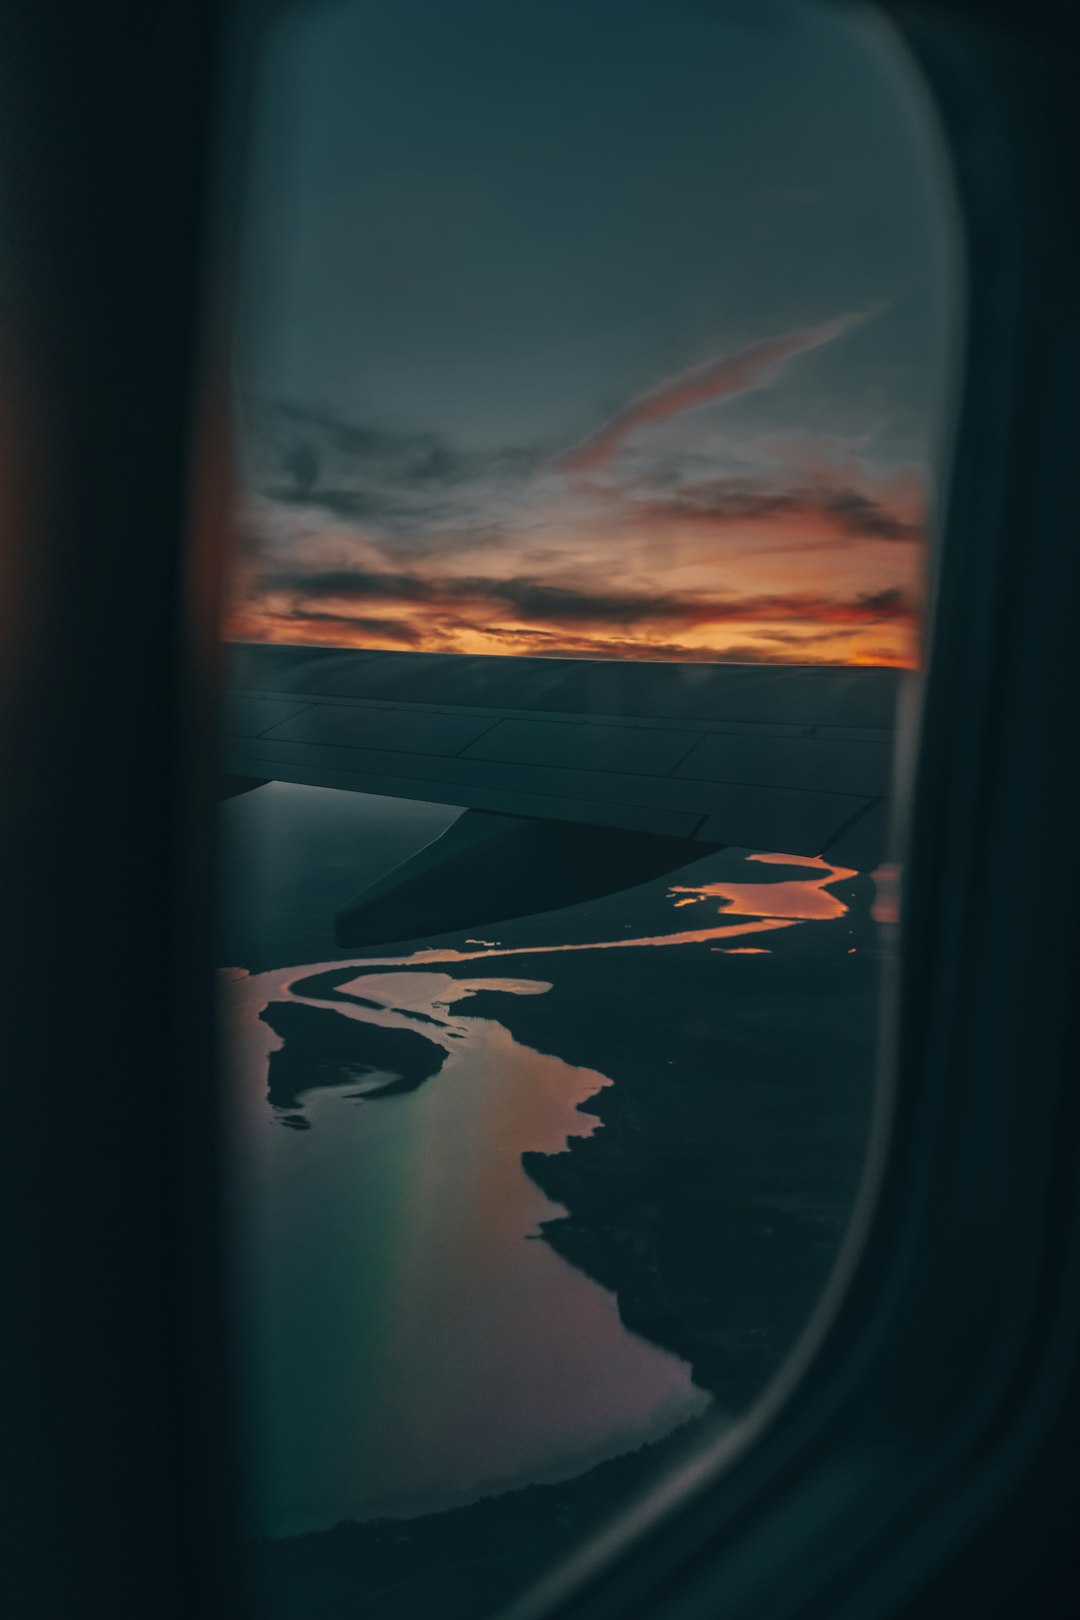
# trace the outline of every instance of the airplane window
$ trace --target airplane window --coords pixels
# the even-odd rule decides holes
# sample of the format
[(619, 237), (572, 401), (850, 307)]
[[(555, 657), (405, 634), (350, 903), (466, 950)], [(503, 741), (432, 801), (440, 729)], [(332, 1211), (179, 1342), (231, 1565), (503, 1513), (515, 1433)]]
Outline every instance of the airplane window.
[(236, 537), (225, 629), (232, 678), (221, 764), (225, 892), (219, 952), (230, 1093), (254, 1554), (266, 1616), (487, 1616), (515, 1597), (655, 1482), (735, 1427), (781, 1367), (824, 1291), (861, 1181), (874, 1102), (880, 994), (899, 902), (891, 781), (897, 704), (920, 663), (928, 535), (955, 313), (951, 212), (934, 136), (910, 68), (872, 15), (849, 7), (560, 0), (533, 9), (474, 0), (348, 0), (284, 10), (263, 38), (252, 115), (236, 341)]

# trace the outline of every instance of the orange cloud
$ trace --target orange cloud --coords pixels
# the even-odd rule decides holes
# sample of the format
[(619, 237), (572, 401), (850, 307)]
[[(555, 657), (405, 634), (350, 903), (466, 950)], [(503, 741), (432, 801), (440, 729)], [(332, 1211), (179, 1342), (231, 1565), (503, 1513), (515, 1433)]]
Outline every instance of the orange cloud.
[(337, 569), (317, 572), (280, 572), (265, 579), (257, 596), (236, 609), (228, 631), (239, 639), (316, 642), (347, 646), (581, 657), (700, 661), (836, 662), (909, 664), (914, 661), (916, 612), (907, 592), (897, 586), (841, 594), (810, 590), (708, 593), (693, 589), (658, 592), (636, 588), (604, 588), (593, 583), (512, 578), (422, 576), (406, 572)]
[(565, 472), (593, 471), (605, 464), (632, 431), (650, 422), (659, 421), (705, 403), (730, 398), (767, 386), (778, 377), (789, 359), (830, 342), (866, 318), (861, 315), (846, 315), (825, 323), (751, 344), (734, 354), (697, 364), (634, 398), (555, 464)]

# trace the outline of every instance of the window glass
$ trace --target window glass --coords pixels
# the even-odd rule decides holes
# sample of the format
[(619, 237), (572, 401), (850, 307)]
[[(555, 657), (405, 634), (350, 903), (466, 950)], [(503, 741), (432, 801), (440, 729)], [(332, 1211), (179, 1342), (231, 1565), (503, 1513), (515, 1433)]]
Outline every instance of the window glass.
[(253, 110), (236, 346), (237, 522), (226, 626), (234, 681), (224, 753), (222, 995), (234, 1130), (239, 1305), (262, 1610), (270, 1617), (491, 1614), (699, 1447), (730, 1431), (780, 1368), (821, 1295), (847, 1225), (864, 1163), (874, 1092), (880, 986), (898, 895), (887, 835), (894, 704), (919, 663), (926, 539), (951, 327), (950, 222), (932, 134), (910, 70), (872, 19), (848, 8), (577, 1), (532, 8), (466, 0), (355, 0), (286, 11), (262, 40)]

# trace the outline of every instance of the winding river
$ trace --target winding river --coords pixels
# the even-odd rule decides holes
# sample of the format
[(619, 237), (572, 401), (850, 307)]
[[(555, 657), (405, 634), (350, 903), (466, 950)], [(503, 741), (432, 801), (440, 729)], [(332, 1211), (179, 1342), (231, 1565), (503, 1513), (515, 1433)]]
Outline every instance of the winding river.
[(684, 1362), (624, 1328), (614, 1296), (563, 1260), (541, 1238), (542, 1223), (565, 1213), (526, 1176), (522, 1153), (555, 1153), (601, 1126), (582, 1106), (611, 1080), (518, 1043), (498, 1014), (516, 998), (548, 994), (548, 980), (491, 973), (496, 962), (572, 952), (697, 945), (718, 951), (766, 951), (770, 932), (844, 914), (829, 886), (854, 874), (819, 861), (760, 856), (787, 869), (781, 881), (746, 881), (671, 890), (671, 905), (720, 913), (724, 922), (646, 936), (508, 949), (490, 941), (250, 974), (237, 968), (223, 974), (235, 1122), (241, 1328), (251, 1375), (249, 1423), (259, 1482), (258, 1528), (274, 1536), (324, 1529), (346, 1519), (417, 1515), (525, 1484), (561, 1479), (660, 1436), (701, 1413), (709, 1403)]

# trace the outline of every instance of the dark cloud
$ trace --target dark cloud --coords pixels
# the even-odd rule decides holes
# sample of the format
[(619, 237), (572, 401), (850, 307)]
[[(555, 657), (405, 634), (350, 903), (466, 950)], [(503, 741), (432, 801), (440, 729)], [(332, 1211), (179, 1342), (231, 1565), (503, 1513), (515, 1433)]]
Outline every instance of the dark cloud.
[(856, 599), (868, 616), (884, 619), (900, 617), (912, 614), (912, 604), (909, 597), (900, 587), (892, 586), (872, 592), (863, 593)]
[(382, 458), (412, 461), (419, 472), (437, 460), (442, 443), (438, 435), (421, 432), (404, 434), (385, 430), (374, 425), (353, 423), (332, 412), (286, 400), (261, 400), (248, 397), (241, 402), (239, 409), (241, 431), (247, 444), (270, 453), (276, 452), (286, 458), (301, 444), (308, 446), (313, 454), (336, 452), (359, 461), (370, 461)]
[[(541, 452), (513, 447), (466, 453), (434, 433), (407, 433), (344, 421), (332, 415), (285, 402), (247, 402), (243, 417), (247, 481), (255, 492), (279, 505), (324, 512), (393, 542), (399, 553), (415, 560), (453, 550), (519, 545), (531, 522), (551, 511), (530, 481), (545, 462)], [(585, 481), (575, 486), (577, 496), (609, 512), (607, 535), (613, 522), (701, 524), (705, 528), (781, 524), (847, 540), (921, 541), (925, 526), (863, 489), (822, 479), (793, 485), (777, 478), (730, 477), (681, 481), (672, 465), (663, 465), (615, 485)], [(817, 329), (776, 343), (808, 339)]]
[(706, 595), (694, 591), (662, 593), (584, 588), (525, 578), (439, 577), (372, 569), (336, 569), (319, 571), (279, 571), (261, 576), (258, 592), (288, 595), (298, 603), (351, 601), (410, 605), (423, 610), (425, 621), (432, 611), (487, 610), (494, 615), (511, 616), (527, 624), (637, 626), (679, 626), (686, 629), (735, 622), (786, 620), (809, 625), (856, 625), (910, 619), (913, 607), (902, 590), (894, 587), (840, 598), (808, 592)]
[(856, 490), (848, 488), (829, 491), (823, 495), (821, 509), (823, 513), (836, 519), (841, 526), (854, 536), (893, 540), (925, 540), (925, 528), (923, 524), (903, 520), (872, 498)]
[(400, 618), (385, 618), (294, 608), (287, 613), (274, 616), (279, 623), (296, 626), (332, 625), (348, 629), (353, 638), (358, 633), (371, 636), (390, 638), (406, 646), (415, 647), (424, 639), (424, 631), (416, 624)]
[(394, 573), (360, 569), (337, 569), (314, 572), (285, 570), (264, 575), (259, 582), (263, 590), (290, 593), (300, 599), (309, 600), (322, 598), (405, 601), (420, 602), (436, 600), (443, 592), (440, 582), (405, 573)]
[(895, 541), (921, 541), (924, 537), (924, 525), (906, 519), (872, 497), (850, 486), (834, 487), (809, 486), (779, 489), (738, 479), (722, 479), (665, 489), (661, 496), (635, 499), (634, 510), (642, 516), (667, 521), (700, 521), (709, 525), (770, 523), (780, 520), (820, 525), (823, 521), (844, 536)]
[(412, 530), (461, 518), (469, 486), (514, 485), (529, 475), (541, 459), (538, 453), (511, 446), (491, 451), (464, 451), (436, 432), (402, 432), (374, 425), (350, 423), (332, 414), (284, 401), (247, 401), (241, 406), (239, 426), (248, 483), (257, 493), (283, 504), (317, 508), (395, 530), (404, 525)]

